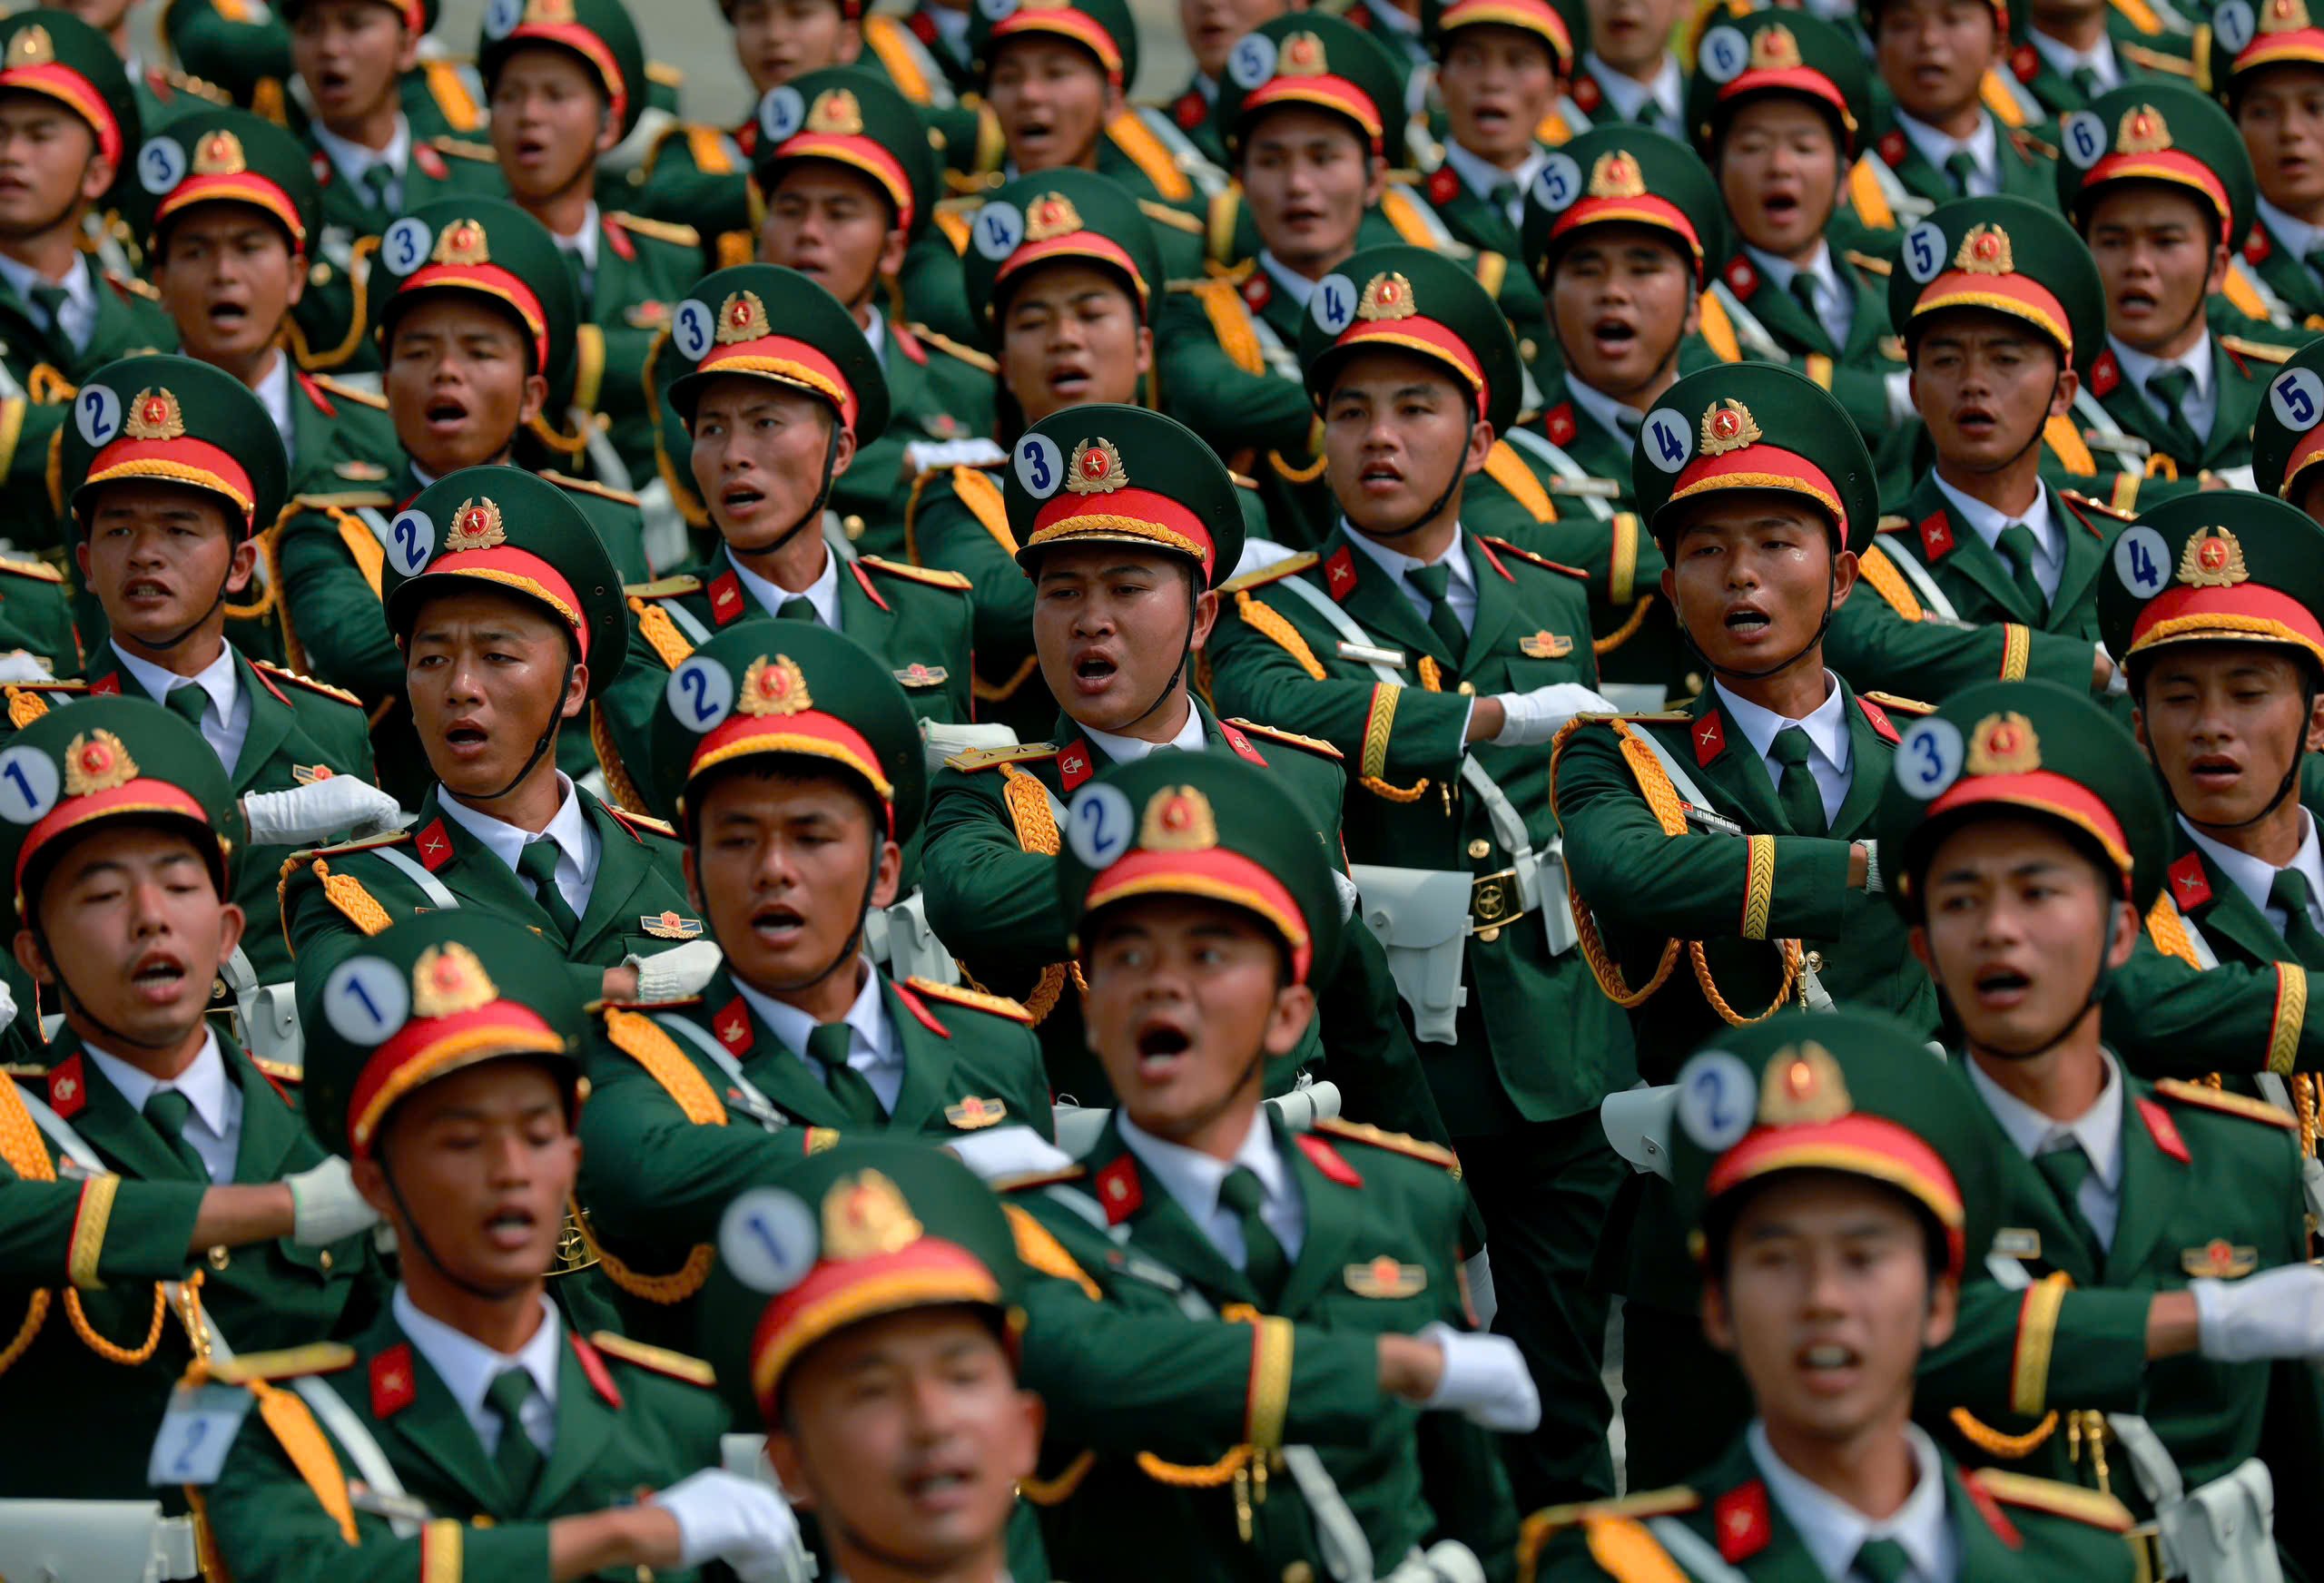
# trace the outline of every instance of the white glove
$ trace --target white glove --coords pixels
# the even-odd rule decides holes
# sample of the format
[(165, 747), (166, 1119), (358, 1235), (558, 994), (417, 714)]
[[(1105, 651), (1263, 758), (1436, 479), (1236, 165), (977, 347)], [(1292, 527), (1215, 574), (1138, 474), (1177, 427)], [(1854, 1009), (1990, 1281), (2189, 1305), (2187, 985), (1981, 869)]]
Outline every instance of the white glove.
[(344, 833), (352, 839), (401, 828), (407, 820), (394, 798), (357, 775), (334, 775), (284, 791), (247, 794), (242, 801), (252, 841), (258, 846), (312, 846)]
[(1029, 1126), (1009, 1126), (980, 1132), (964, 1134), (946, 1140), (944, 1145), (985, 1182), (1065, 1168), (1074, 1163), (1072, 1156), (1043, 1139)]
[(676, 1518), (681, 1538), (680, 1568), (695, 1568), (712, 1560), (724, 1560), (748, 1579), (785, 1578), (784, 1558), (800, 1554), (801, 1539), (794, 1515), (782, 1496), (765, 1483), (712, 1468), (695, 1473), (648, 1498)]
[(26, 683), (52, 681), (54, 677), (46, 665), (25, 650), (17, 649), (0, 654), (0, 683)]
[(1865, 850), (1866, 860), (1866, 877), (1865, 890), (1867, 894), (1879, 894), (1885, 891), (1886, 886), (1876, 839), (1864, 839), (1857, 842)]
[(324, 1246), (377, 1224), (380, 1217), (354, 1187), (348, 1161), (334, 1155), (319, 1165), (284, 1179), (290, 1190), (294, 1209), (293, 1242), (305, 1246)]
[(12, 1024), (18, 1008), (5, 979), (0, 979), (0, 1028), (4, 1028)]
[(957, 466), (989, 467), (1006, 461), (1009, 454), (988, 438), (974, 438), (947, 441), (914, 441), (905, 446), (902, 476), (908, 478)]
[(1458, 1332), (1440, 1321), (1421, 1331), (1419, 1338), (1437, 1344), (1445, 1362), (1438, 1387), (1423, 1406), (1432, 1411), (1458, 1411), (1478, 1426), (1506, 1433), (1529, 1433), (1539, 1425), (1541, 1411), (1537, 1390), (1515, 1342), (1504, 1336)]
[(1559, 730), (1574, 715), (1588, 713), (1620, 713), (1610, 702), (1586, 685), (1577, 683), (1555, 683), (1521, 693), (1496, 694), (1504, 711), (1504, 724), (1492, 739), (1494, 745), (1518, 747), (1550, 743)]
[(649, 956), (627, 955), (623, 965), (635, 968), (638, 979), (637, 999), (647, 1003), (684, 998), (701, 993), (723, 962), (723, 952), (714, 941), (702, 938)]
[(2199, 1352), (2204, 1358), (2223, 1363), (2282, 1359), (2324, 1359), (2324, 1267), (2302, 1263), (2271, 1269), (2232, 1282), (2203, 1277), (2188, 1283), (2199, 1315)]

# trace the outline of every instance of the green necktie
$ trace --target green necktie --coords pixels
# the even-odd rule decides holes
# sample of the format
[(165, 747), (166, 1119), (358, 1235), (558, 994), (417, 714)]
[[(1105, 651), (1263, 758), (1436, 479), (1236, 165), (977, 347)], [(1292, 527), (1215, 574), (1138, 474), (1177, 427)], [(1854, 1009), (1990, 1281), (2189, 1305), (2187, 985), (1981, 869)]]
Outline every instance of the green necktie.
[(2106, 90), (2094, 69), (2086, 65), (2076, 65), (2070, 74), (2072, 82), (2085, 102), (2099, 98)]
[(395, 173), (385, 162), (375, 162), (366, 166), (360, 175), (359, 182), (369, 208), (384, 211), (391, 211), (390, 192), (396, 180)]
[(163, 703), (168, 709), (199, 731), (211, 703), (208, 693), (198, 684), (188, 683), (170, 688), (164, 696)]
[(851, 1027), (843, 1021), (819, 1025), (810, 1033), (806, 1054), (822, 1071), (827, 1090), (852, 1122), (872, 1127), (884, 1126), (890, 1116), (866, 1077), (848, 1063), (853, 1037)]
[(2148, 400), (2164, 422), (2174, 457), (2181, 464), (2182, 471), (2191, 467), (2200, 457), (2202, 446), (2183, 408), (2192, 390), (2195, 378), (2191, 370), (2175, 364), (2153, 373), (2146, 382), (2145, 392)]
[(810, 624), (821, 624), (820, 615), (811, 599), (803, 595), (793, 595), (783, 599), (776, 612), (776, 619), (804, 622)]
[(1965, 150), (1957, 150), (1945, 158), (1944, 168), (1957, 195), (1973, 196), (1971, 184), (1979, 173), (1977, 163), (1974, 156)]
[(520, 1368), (508, 1368), (495, 1376), (487, 1389), (485, 1401), (499, 1415), (501, 1426), (494, 1460), (507, 1491), (520, 1509), (529, 1499), (545, 1461), (538, 1449), (523, 1427), (520, 1412), (537, 1391), (529, 1373)]
[(568, 275), (585, 308), (591, 300), (593, 294), (593, 272), (586, 263), (579, 248), (559, 246), (558, 251), (565, 262)]
[(1508, 220), (1512, 207), (1521, 200), (1521, 192), (1514, 182), (1504, 180), (1495, 183), (1488, 194), (1488, 201), (1503, 220)]
[(66, 329), (63, 318), (63, 310), (71, 299), (68, 290), (61, 285), (44, 282), (32, 287), (31, 293), (34, 302), (47, 316), (49, 331), (57, 340), (78, 347), (78, 342)]
[(1428, 599), (1427, 621), (1433, 632), (1445, 646), (1447, 656), (1457, 662), (1466, 650), (1467, 634), (1448, 598), (1452, 566), (1448, 561), (1409, 568), (1405, 577)]
[(2094, 1263), (2102, 1263), (2106, 1248), (2082, 1211), (2078, 1195), (2082, 1185), (2093, 1173), (2093, 1164), (2079, 1143), (2071, 1140), (2063, 1145), (2034, 1155), (2033, 1164), (2048, 1185), (2070, 1226), (2084, 1244), (2085, 1251)]
[(1778, 804), (1793, 834), (1819, 837), (1829, 834), (1821, 791), (1809, 765), (1813, 744), (1804, 728), (1790, 724), (1778, 731), (1770, 747), (1769, 757), (1784, 769), (1777, 789)]
[(1821, 324), (1820, 284), (1817, 278), (1806, 270), (1796, 270), (1787, 285), (1787, 290), (1812, 323)]
[(2037, 575), (2035, 566), (2039, 546), (2032, 530), (2023, 523), (2012, 522), (2003, 527), (1997, 536), (1996, 546), (2009, 565), (2015, 586), (2039, 619), (2045, 620), (2048, 613), (2049, 602)]
[(535, 886), (537, 900), (563, 938), (559, 943), (569, 948), (579, 933), (580, 921), (554, 879), (560, 849), (555, 841), (545, 837), (530, 841), (520, 850), (517, 871)]
[(2270, 888), (2270, 902), (2288, 914), (2280, 932), (2297, 961), (2307, 967), (2324, 969), (2324, 932), (2318, 929), (2311, 913), (2312, 892), (2304, 875), (2296, 869), (2287, 868), (2278, 871)]
[(1285, 1252), (1261, 1214), (1265, 1199), (1265, 1187), (1255, 1172), (1248, 1166), (1237, 1166), (1224, 1178), (1219, 1190), (1220, 1202), (1236, 1214), (1245, 1245), (1244, 1273), (1264, 1304), (1277, 1303), (1289, 1265)]
[(1851, 1571), (1866, 1583), (1905, 1583), (1914, 1577), (1913, 1564), (1901, 1544), (1893, 1539), (1873, 1538), (1863, 1542), (1851, 1565)]
[(193, 1106), (186, 1094), (172, 1088), (156, 1088), (149, 1096), (143, 1108), (143, 1115), (183, 1164), (205, 1183), (211, 1179), (210, 1170), (202, 1156), (183, 1136), (183, 1128)]

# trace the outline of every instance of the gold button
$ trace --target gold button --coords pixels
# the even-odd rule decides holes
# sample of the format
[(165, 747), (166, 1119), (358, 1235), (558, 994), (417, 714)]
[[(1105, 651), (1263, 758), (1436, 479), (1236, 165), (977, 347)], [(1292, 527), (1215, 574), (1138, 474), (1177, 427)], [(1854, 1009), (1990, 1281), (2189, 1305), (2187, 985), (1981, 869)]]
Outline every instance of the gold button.
[(1471, 841), (1466, 850), (1472, 860), (1481, 860), (1489, 856), (1492, 850), (1490, 841), (1482, 838)]
[(1703, 678), (1699, 673), (1689, 671), (1685, 677), (1685, 686), (1689, 696), (1700, 695), (1703, 686)]
[(215, 1271), (223, 1272), (228, 1268), (231, 1262), (231, 1252), (224, 1244), (211, 1246), (207, 1253), (207, 1261), (211, 1268)]
[(842, 526), (844, 532), (851, 542), (860, 539), (865, 531), (865, 521), (860, 515), (849, 514), (842, 518)]
[(1481, 942), (1487, 943), (1494, 942), (1501, 937), (1502, 929), (1498, 927), (1492, 927), (1478, 931), (1476, 937)]
[(310, 283), (317, 287), (327, 286), (332, 278), (333, 272), (332, 266), (326, 261), (319, 261), (311, 266), (310, 273)]
[(1283, 1575), (1283, 1583), (1314, 1583), (1314, 1570), (1310, 1564), (1303, 1560), (1293, 1562), (1285, 1568)]
[(332, 1253), (328, 1249), (323, 1249), (319, 1255), (319, 1262), (320, 1268), (327, 1272), (332, 1269), (334, 1262)]
[(1474, 683), (1469, 681), (1463, 681), (1458, 683), (1456, 690), (1459, 694), (1464, 696), (1472, 696), (1476, 691)]
[(1810, 950), (1806, 954), (1805, 962), (1809, 970), (1820, 973), (1824, 965), (1824, 959), (1819, 950)]
[(1521, 357), (1528, 363), (1533, 361), (1537, 354), (1537, 344), (1531, 337), (1520, 339)]

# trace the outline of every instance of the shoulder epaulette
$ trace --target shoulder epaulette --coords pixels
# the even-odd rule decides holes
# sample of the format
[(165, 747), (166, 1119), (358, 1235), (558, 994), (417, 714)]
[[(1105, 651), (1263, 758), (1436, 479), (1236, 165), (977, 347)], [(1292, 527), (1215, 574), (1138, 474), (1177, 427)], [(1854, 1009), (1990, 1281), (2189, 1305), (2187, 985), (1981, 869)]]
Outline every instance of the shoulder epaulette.
[(947, 767), (967, 772), (972, 772), (1005, 764), (1028, 762), (1054, 756), (1058, 750), (1055, 743), (1043, 742), (970, 750), (949, 757), (944, 761)]
[(1856, 695), (1861, 699), (1867, 700), (1880, 706), (1884, 711), (1923, 716), (1933, 713), (1937, 706), (1925, 702), (1905, 698), (1881, 691), (1864, 691)]
[(120, 295), (134, 296), (159, 302), (160, 298), (158, 289), (142, 278), (123, 275), (108, 271), (105, 276), (107, 281)]
[(44, 1078), (50, 1068), (44, 1065), (34, 1062), (0, 1064), (0, 1074), (12, 1078)]
[(941, 984), (912, 976), (904, 980), (905, 985), (921, 996), (961, 1006), (1030, 1026), (1034, 1023), (1031, 1015), (1020, 1003), (1009, 998), (954, 986)]
[(1343, 761), (1344, 756), (1337, 747), (1324, 740), (1259, 723), (1242, 717), (1230, 717), (1226, 722), (1253, 735), (1300, 748), (1334, 761)]
[(1619, 1499), (1559, 1505), (1546, 1508), (1526, 1518), (1525, 1529), (1545, 1535), (1591, 1518), (1610, 1519), (1640, 1519), (1679, 1514), (1699, 1509), (1702, 1503), (1699, 1494), (1690, 1488), (1682, 1486), (1633, 1493)]
[(63, 573), (43, 562), (0, 555), (0, 573), (54, 584), (60, 584), (64, 581)]
[(2115, 48), (2133, 64), (2147, 69), (2158, 71), (2182, 77), (2194, 77), (2197, 74), (2194, 63), (2190, 59), (2144, 46), (2124, 43), (2117, 43)]
[(2118, 521), (2128, 522), (2135, 521), (2138, 514), (2132, 511), (2125, 510), (2112, 504), (2070, 489), (2059, 489), (2058, 494), (2075, 507), (2091, 511)]
[(675, 89), (683, 87), (686, 76), (682, 69), (666, 62), (655, 60), (647, 62), (646, 72), (647, 78), (655, 84)]
[(1903, 514), (1886, 514), (1879, 517), (1876, 530), (1880, 533), (1900, 532), (1912, 526), (1910, 519)]
[(581, 1009), (586, 1018), (616, 1011), (657, 1010), (702, 1003), (703, 996), (697, 994), (658, 1000), (601, 998), (585, 1003)]
[(1458, 1173), (1458, 1157), (1451, 1149), (1401, 1133), (1389, 1131), (1370, 1124), (1353, 1122), (1338, 1117), (1317, 1119), (1311, 1130), (1333, 1137), (1363, 1143), (1430, 1163)]
[(2057, 146), (2022, 129), (2015, 129), (2010, 133), (2012, 141), (2020, 152), (2029, 158), (2053, 161), (2058, 160), (2061, 152)]
[(1230, 595), (1263, 585), (1305, 570), (1318, 564), (1320, 557), (1313, 551), (1297, 554), (1266, 566), (1231, 579), (1218, 588), (1222, 595)]
[(292, 497), (286, 506), (286, 511), (313, 509), (324, 511), (349, 510), (366, 506), (385, 508), (395, 506), (394, 497), (379, 490), (356, 490), (340, 493), (301, 493)]
[(665, 821), (628, 810), (607, 801), (604, 806), (612, 817), (633, 829), (675, 840), (675, 832), (673, 825)]
[(2221, 335), (2218, 339), (2222, 349), (2238, 356), (2279, 364), (2288, 360), (2297, 349), (2271, 343), (2255, 341), (2240, 336)]
[(279, 1083), (302, 1083), (304, 1075), (302, 1066), (251, 1056), (251, 1065), (263, 1075)]
[(324, 1342), (276, 1351), (239, 1353), (231, 1359), (212, 1362), (208, 1370), (211, 1378), (222, 1383), (239, 1384), (333, 1372), (351, 1366), (358, 1357), (353, 1347), (339, 1342)]
[(703, 585), (700, 578), (690, 575), (674, 575), (645, 583), (625, 585), (623, 591), (625, 596), (651, 599), (656, 599), (688, 595), (700, 591)]
[(497, 154), (489, 143), (480, 143), (441, 135), (428, 140), (429, 146), (440, 152), (478, 162), (497, 162)]
[(606, 217), (623, 229), (652, 239), (698, 250), (701, 242), (699, 231), (694, 226), (639, 216), (626, 211), (614, 211)]
[(1086, 1167), (1078, 1164), (1055, 1169), (999, 1178), (990, 1184), (992, 1190), (998, 1193), (1021, 1191), (1078, 1179), (1086, 1174)]
[(999, 366), (996, 360), (987, 353), (968, 346), (917, 322), (909, 322), (906, 327), (918, 339), (989, 375), (999, 374)]
[(1893, 273), (1893, 261), (1855, 250), (1846, 250), (1843, 256), (1850, 263), (1866, 271), (1886, 278)]
[(1620, 721), (1640, 723), (1671, 723), (1691, 721), (1692, 716), (1688, 710), (1681, 708), (1670, 708), (1662, 710), (1611, 714), (1587, 714), (1578, 717), (1585, 720)]
[(369, 389), (324, 374), (310, 373), (307, 377), (330, 394), (381, 410), (388, 410), (388, 398), (380, 392)]
[(592, 480), (585, 479), (550, 469), (537, 469), (537, 476), (564, 489), (597, 496), (617, 503), (635, 506), (640, 503), (636, 495)]
[(1229, 469), (1230, 481), (1238, 488), (1256, 490), (1259, 487), (1256, 478)]
[(345, 689), (270, 661), (260, 659), (251, 661), (253, 665), (270, 675), (327, 697), (360, 708), (361, 701), (358, 695)]
[(1480, 534), (1478, 537), (1494, 547), (1538, 566), (1585, 581), (1589, 580), (1590, 573), (1584, 569), (1553, 560), (1515, 545), (1505, 539), (1492, 536)]
[(1984, 1469), (1963, 1476), (2000, 1503), (2053, 1515), (2117, 1533), (2128, 1532), (2134, 1524), (2131, 1512), (2118, 1499), (2103, 1491), (2000, 1470)]
[(715, 1379), (711, 1364), (688, 1355), (637, 1342), (608, 1331), (596, 1331), (589, 1336), (590, 1344), (606, 1355), (665, 1376), (704, 1388), (714, 1386)]
[(291, 863), (303, 863), (306, 860), (315, 858), (332, 858), (405, 842), (413, 840), (413, 831), (399, 831), (330, 846), (305, 850), (293, 854), (288, 861)]
[(2178, 1079), (2161, 1079), (2154, 1086), (2157, 1094), (2178, 1102), (2289, 1130), (2297, 1128), (2297, 1121), (2289, 1112), (2264, 1101), (2233, 1092)]
[(1141, 199), (1137, 202), (1139, 208), (1150, 221), (1197, 236), (1203, 235), (1206, 228), (1201, 219), (1182, 210), (1150, 200)]
[(12, 727), (21, 729), (46, 714), (50, 707), (46, 693), (54, 692), (86, 693), (86, 683), (80, 682), (52, 682), (39, 684), (28, 683), (9, 684), (0, 691), (0, 701), (5, 703), (7, 719)]
[(871, 570), (934, 586), (965, 592), (973, 585), (964, 574), (945, 569), (923, 567), (888, 560), (878, 556), (863, 555), (859, 557), (859, 564)]

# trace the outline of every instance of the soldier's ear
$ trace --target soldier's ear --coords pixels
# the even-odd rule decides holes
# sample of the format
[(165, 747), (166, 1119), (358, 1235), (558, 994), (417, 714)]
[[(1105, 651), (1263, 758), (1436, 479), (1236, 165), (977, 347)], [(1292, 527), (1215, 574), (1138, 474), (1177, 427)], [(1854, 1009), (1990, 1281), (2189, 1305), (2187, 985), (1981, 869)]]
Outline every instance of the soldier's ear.
[(790, 1431), (786, 1416), (770, 1427), (765, 1441), (765, 1455), (780, 1478), (783, 1494), (793, 1506), (802, 1510), (814, 1510), (813, 1487), (795, 1438)]
[(1278, 987), (1265, 1032), (1264, 1048), (1270, 1057), (1285, 1057), (1295, 1049), (1313, 1020), (1315, 1008), (1315, 991), (1307, 985), (1286, 983)]
[(2111, 927), (2105, 961), (2110, 969), (2120, 970), (2130, 959), (2141, 931), (2141, 919), (2129, 902), (2117, 900), (2111, 903)]
[(1700, 1306), (1705, 1337), (1717, 1351), (1732, 1353), (1735, 1350), (1733, 1331), (1721, 1279), (1706, 1273), (1703, 1282)]
[(14, 953), (18, 965), (36, 984), (44, 986), (54, 982), (54, 973), (42, 949), (39, 938), (30, 928), (18, 929), (14, 941)]
[(1955, 1333), (1959, 1293), (1959, 1278), (1950, 1273), (1933, 1276), (1929, 1295), (1928, 1311), (1924, 1322), (1922, 1341), (1925, 1352), (1941, 1346)]

